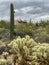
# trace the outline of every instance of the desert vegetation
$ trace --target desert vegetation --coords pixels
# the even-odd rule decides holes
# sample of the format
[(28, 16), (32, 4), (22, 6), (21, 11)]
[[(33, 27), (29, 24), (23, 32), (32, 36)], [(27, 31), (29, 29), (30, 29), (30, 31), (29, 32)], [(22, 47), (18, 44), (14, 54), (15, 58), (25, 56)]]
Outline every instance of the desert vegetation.
[(12, 3), (10, 6), (10, 22), (9, 22), (2, 20), (0, 22), (0, 65), (49, 65), (49, 21), (48, 20), (46, 21), (41, 20), (41, 21), (33, 23), (33, 21), (31, 21), (31, 18), (29, 22), (21, 20), (17, 20), (19, 21), (19, 24), (15, 25), (14, 22), (15, 24), (14, 15), (14, 7)]
[(34, 39), (27, 35), (26, 36), (22, 38), (19, 36), (18, 35), (17, 39), (15, 39), (7, 44), (5, 44), (5, 46), (0, 47), (0, 49), (3, 48), (1, 49), (5, 49), (0, 51), (2, 51), (0, 54), (0, 64), (3, 65), (18, 65), (16, 64), (21, 65), (49, 65), (49, 44), (47, 43), (37, 43)]

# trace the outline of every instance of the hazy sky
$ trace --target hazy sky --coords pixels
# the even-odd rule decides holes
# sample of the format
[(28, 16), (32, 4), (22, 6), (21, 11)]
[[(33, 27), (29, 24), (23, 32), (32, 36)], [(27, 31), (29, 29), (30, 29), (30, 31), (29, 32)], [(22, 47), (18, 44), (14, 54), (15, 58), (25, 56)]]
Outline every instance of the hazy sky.
[(36, 21), (42, 18), (42, 19), (45, 18), (49, 18), (49, 0), (0, 0), (0, 21), (2, 19), (9, 20), (10, 18), (10, 3), (13, 3), (14, 5), (15, 15), (15, 19), (22, 19), (29, 20), (30, 18), (35, 21)]

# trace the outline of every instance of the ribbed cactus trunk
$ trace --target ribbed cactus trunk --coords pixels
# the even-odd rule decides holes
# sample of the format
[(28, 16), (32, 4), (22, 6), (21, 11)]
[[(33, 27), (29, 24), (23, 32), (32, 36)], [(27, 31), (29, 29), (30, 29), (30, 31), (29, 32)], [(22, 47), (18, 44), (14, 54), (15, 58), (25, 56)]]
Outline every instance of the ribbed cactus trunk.
[(14, 7), (12, 3), (11, 2), (10, 9), (10, 40), (14, 39), (13, 38), (14, 30)]

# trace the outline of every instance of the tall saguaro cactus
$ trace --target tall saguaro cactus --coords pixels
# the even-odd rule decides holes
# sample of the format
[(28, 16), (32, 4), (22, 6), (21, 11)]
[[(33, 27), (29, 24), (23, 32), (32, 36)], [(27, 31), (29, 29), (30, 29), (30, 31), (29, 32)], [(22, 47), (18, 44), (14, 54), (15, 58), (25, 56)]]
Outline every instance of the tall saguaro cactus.
[(14, 7), (12, 3), (11, 2), (10, 9), (10, 39), (12, 40), (13, 39), (14, 27)]

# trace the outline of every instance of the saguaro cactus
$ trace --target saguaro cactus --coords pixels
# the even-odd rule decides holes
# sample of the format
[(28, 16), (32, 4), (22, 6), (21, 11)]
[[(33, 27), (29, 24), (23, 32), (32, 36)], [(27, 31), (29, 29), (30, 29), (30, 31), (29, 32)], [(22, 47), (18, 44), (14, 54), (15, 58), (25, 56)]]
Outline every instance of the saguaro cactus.
[(12, 3), (11, 2), (10, 9), (10, 39), (12, 40), (13, 39), (14, 29), (14, 7)]

